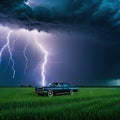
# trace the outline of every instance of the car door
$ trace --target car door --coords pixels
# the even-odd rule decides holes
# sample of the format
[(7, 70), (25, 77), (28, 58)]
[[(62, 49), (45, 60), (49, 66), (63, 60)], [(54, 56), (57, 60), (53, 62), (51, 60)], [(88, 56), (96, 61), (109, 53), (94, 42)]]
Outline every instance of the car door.
[(64, 89), (63, 87), (59, 82), (56, 86), (56, 92), (57, 94), (62, 93)]
[(68, 84), (64, 83), (63, 87), (64, 85), (64, 92), (69, 92), (70, 90), (69, 91), (70, 86)]
[(59, 84), (61, 85), (61, 92), (66, 93), (68, 90), (68, 88), (66, 84), (64, 83)]
[(60, 88), (60, 92), (63, 93), (65, 92), (64, 85), (65, 84), (61, 83), (59, 85)]

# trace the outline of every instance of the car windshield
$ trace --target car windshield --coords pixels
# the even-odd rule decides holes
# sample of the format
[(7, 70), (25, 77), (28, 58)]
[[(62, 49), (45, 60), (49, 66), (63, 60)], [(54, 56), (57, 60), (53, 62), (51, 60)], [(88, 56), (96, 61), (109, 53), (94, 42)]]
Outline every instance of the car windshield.
[(57, 86), (59, 84), (57, 83), (49, 83), (48, 87), (49, 86)]

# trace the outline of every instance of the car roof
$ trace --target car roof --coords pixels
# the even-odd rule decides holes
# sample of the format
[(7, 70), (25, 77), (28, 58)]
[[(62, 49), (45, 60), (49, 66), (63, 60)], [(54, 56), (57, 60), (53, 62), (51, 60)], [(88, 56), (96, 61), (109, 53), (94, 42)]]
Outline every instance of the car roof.
[(69, 84), (71, 83), (63, 82), (53, 82), (51, 83), (56, 84), (60, 83), (61, 85), (61, 83), (64, 84)]

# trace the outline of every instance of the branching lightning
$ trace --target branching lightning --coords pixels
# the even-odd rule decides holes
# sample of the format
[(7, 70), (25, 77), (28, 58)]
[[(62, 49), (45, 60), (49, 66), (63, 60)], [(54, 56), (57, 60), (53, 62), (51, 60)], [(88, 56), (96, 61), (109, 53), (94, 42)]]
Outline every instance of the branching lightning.
[(26, 62), (25, 66), (24, 73), (25, 74), (28, 67), (28, 58), (26, 54), (26, 51), (28, 47), (29, 43), (27, 43), (23, 51), (23, 54)]
[[(17, 37), (12, 44), (11, 53), (14, 49), (15, 42), (17, 41), (17, 40), (19, 36), (17, 34)], [(5, 67), (4, 73), (6, 71), (9, 65), (11, 60), (9, 58), (9, 61), (6, 68)]]
[(10, 45), (10, 37), (13, 31), (9, 31), (7, 37), (7, 41), (5, 45), (4, 45), (0, 51), (0, 61), (1, 63), (2, 56), (5, 49), (8, 48), (9, 56), (10, 54), (10, 59), (12, 63), (13, 76), (12, 74), (12, 76), (14, 80), (15, 74), (16, 73), (14, 68), (15, 64), (14, 60), (13, 59), (12, 51)]
[(38, 45), (40, 49), (43, 53), (44, 54), (44, 58), (41, 68), (41, 73), (42, 81), (42, 85), (45, 86), (46, 79), (45, 72), (46, 67), (48, 59), (48, 53), (46, 49), (45, 50), (44, 46), (41, 45), (36, 37), (36, 36), (35, 34), (34, 39), (36, 43), (36, 45)]
[[(11, 35), (13, 32), (14, 31), (14, 33), (18, 34), (18, 33), (23, 34), (30, 36), (31, 37), (24, 37), (27, 42), (25, 46), (22, 50), (25, 61), (24, 72), (25, 75), (28, 68), (28, 64), (29, 60), (27, 55), (27, 51), (30, 43), (31, 43), (36, 46), (39, 50), (40, 51), (43, 53), (43, 59), (42, 63), (40, 62), (41, 65), (40, 66), (41, 71), (40, 69), (41, 83), (39, 83), (43, 86), (45, 86), (46, 82), (46, 67), (48, 60), (48, 54), (49, 54), (47, 50), (43, 44), (39, 40), (39, 34), (40, 36), (39, 32), (35, 31), (37, 30), (30, 31), (26, 31), (28, 30), (21, 29), (17, 31), (17, 29), (15, 32), (15, 30), (6, 29), (8, 32), (6, 39), (6, 43), (4, 44), (0, 50), (0, 64), (2, 61), (2, 57), (6, 49), (7, 49), (9, 54), (9, 58), (8, 67), (10, 62), (11, 63), (12, 77), (14, 80), (16, 72), (15, 67), (15, 62), (13, 56), (13, 49), (16, 49), (14, 48), (16, 40), (18, 40), (21, 38), (17, 39), (19, 38), (17, 36), (16, 39), (11, 41)], [(32, 36), (34, 37), (33, 40), (34, 38), (34, 43), (30, 41)], [(41, 34), (44, 39), (44, 33), (43, 35)], [(16, 34), (12, 34), (14, 35)], [(14, 37), (16, 36), (12, 36)]]

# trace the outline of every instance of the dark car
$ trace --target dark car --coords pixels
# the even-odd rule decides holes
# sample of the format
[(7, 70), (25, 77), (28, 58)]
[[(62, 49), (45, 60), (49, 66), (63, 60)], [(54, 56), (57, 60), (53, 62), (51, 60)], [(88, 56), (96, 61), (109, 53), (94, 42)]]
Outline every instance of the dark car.
[(73, 95), (74, 93), (74, 92), (78, 91), (78, 87), (76, 86), (74, 86), (68, 83), (58, 82), (53, 82), (55, 83), (50, 83), (48, 86), (44, 87), (39, 87), (41, 88), (36, 87), (35, 90), (36, 93), (40, 95), (42, 95), (46, 94), (50, 97), (54, 96), (52, 95), (61, 94), (68, 94)]

